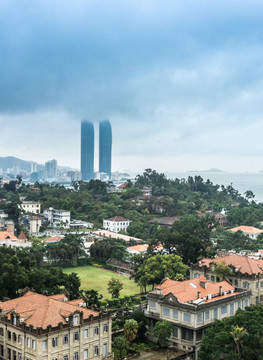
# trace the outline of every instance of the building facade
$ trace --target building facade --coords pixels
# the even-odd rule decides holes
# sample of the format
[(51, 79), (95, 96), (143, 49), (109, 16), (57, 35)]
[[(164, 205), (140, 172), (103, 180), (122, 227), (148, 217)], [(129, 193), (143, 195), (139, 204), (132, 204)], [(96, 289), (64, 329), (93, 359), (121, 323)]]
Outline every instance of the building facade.
[(43, 213), (49, 222), (51, 226), (56, 228), (58, 227), (62, 227), (69, 228), (70, 226), (70, 218), (71, 214), (70, 211), (67, 210), (55, 209), (51, 207), (49, 209), (45, 209)]
[(89, 180), (94, 178), (94, 128), (93, 123), (89, 122), (90, 121), (83, 120), (81, 123), (81, 177), (83, 181), (89, 181)]
[(40, 202), (30, 201), (22, 201), (21, 205), (20, 206), (23, 211), (27, 213), (40, 214), (41, 210), (41, 206)]
[(53, 160), (48, 161), (45, 163), (45, 167), (44, 174), (45, 179), (53, 179), (57, 178), (57, 160), (53, 159)]
[(153, 330), (157, 321), (167, 320), (173, 324), (173, 332), (170, 341), (179, 349), (187, 351), (194, 351), (194, 359), (198, 358), (198, 350), (207, 327), (211, 326), (216, 319), (220, 320), (234, 315), (238, 308), (244, 309), (245, 307), (250, 305), (250, 291), (236, 288), (226, 281), (221, 282), (217, 284), (207, 281), (205, 277), (201, 277), (198, 279), (194, 279), (181, 282), (172, 280), (166, 278), (155, 290), (148, 293), (147, 298), (148, 302), (147, 306), (146, 315), (148, 319), (148, 336), (154, 340)]
[(130, 225), (130, 221), (120, 216), (116, 216), (105, 220), (103, 220), (103, 227), (106, 231), (107, 230), (117, 233), (120, 231), (124, 231), (126, 232), (129, 225)]
[(197, 264), (192, 264), (190, 267), (190, 278), (197, 278), (201, 276), (205, 276), (207, 280), (214, 282), (219, 282), (219, 277), (214, 274), (215, 267), (216, 263), (222, 263), (230, 267), (230, 272), (226, 279), (235, 286), (238, 287), (249, 290), (251, 290), (252, 294), (250, 301), (252, 305), (256, 305), (263, 302), (263, 260), (258, 260), (252, 259), (247, 256), (233, 255), (229, 255), (211, 259), (202, 258)]
[(69, 301), (65, 294), (50, 296), (46, 296), (27, 291), (24, 295), (16, 299), (0, 302), (0, 360), (66, 360), (111, 359), (111, 319), (108, 313), (101, 313), (86, 308), (83, 299)]
[(105, 121), (100, 122), (99, 127), (99, 171), (100, 173), (104, 173), (108, 175), (109, 179), (111, 178), (111, 173), (112, 141), (112, 132), (111, 125), (109, 120), (105, 120)]

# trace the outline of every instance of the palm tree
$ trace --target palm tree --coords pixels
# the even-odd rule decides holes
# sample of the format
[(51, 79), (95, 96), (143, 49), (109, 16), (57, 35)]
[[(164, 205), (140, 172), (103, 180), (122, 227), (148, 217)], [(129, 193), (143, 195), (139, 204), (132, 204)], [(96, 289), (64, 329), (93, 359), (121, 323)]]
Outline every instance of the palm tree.
[(138, 325), (137, 321), (133, 319), (128, 319), (130, 320), (126, 320), (124, 326), (124, 335), (126, 339), (130, 342), (134, 341), (136, 338), (138, 330)]
[(240, 360), (241, 358), (242, 360), (241, 349), (243, 342), (243, 338), (247, 335), (248, 335), (247, 331), (243, 327), (239, 327), (237, 324), (236, 326), (232, 326), (232, 330), (230, 333), (233, 338), (235, 345), (235, 351), (239, 356)]

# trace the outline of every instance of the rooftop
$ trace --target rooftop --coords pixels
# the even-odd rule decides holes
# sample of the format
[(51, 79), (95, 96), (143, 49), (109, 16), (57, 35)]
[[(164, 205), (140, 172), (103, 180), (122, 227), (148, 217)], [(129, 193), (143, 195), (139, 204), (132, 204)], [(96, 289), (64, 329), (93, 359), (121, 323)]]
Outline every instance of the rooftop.
[(216, 283), (208, 282), (204, 275), (197, 278), (184, 281), (179, 281), (171, 280), (168, 278), (164, 280), (162, 284), (156, 287), (156, 290), (162, 290), (162, 295), (166, 295), (172, 293), (180, 302), (185, 303), (191, 303), (196, 300), (200, 299), (205, 298), (204, 302), (209, 302), (213, 301), (218, 300), (219, 296), (221, 298), (230, 294), (236, 294), (239, 292), (235, 292), (235, 288), (229, 283), (226, 281)]
[(130, 242), (128, 241), (132, 240), (139, 242), (138, 241), (142, 242), (144, 240), (130, 236), (117, 233), (106, 230), (99, 230), (97, 231), (93, 231), (92, 234), (106, 238), (121, 239), (127, 242)]
[[(53, 296), (47, 296), (38, 294), (28, 290), (23, 296), (7, 301), (0, 301), (0, 307), (3, 312), (9, 311), (8, 316), (11, 319), (11, 311), (12, 311), (19, 315), (20, 319), (24, 319), (24, 322), (27, 326), (32, 325), (35, 329), (39, 327), (46, 329), (50, 325), (53, 327), (57, 326), (61, 323), (67, 323), (67, 318), (72, 315), (77, 311), (81, 311), (83, 314), (83, 318), (86, 319), (91, 315), (98, 316), (99, 312), (78, 306), (76, 301), (69, 302), (64, 300), (66, 297), (65, 293)], [(81, 298), (78, 302), (84, 302)]]
[(110, 217), (112, 218), (105, 219), (105, 221), (109, 221), (120, 222), (129, 221), (129, 220), (123, 217), (119, 216), (114, 216), (116, 217)]
[(263, 233), (263, 230), (256, 228), (252, 226), (240, 226), (236, 227), (228, 230), (234, 232), (241, 230), (239, 231), (241, 231), (245, 233), (252, 234), (258, 234)]
[(13, 234), (8, 231), (0, 231), (0, 241), (7, 240), (17, 240), (17, 237)]
[(252, 259), (246, 256), (242, 256), (233, 254), (234, 255), (228, 255), (220, 257), (214, 259), (204, 258), (199, 261), (199, 266), (205, 266), (209, 267), (211, 263), (225, 262), (226, 265), (231, 266), (239, 270), (239, 273), (252, 275), (253, 274), (263, 274), (263, 262), (262, 260), (258, 260)]

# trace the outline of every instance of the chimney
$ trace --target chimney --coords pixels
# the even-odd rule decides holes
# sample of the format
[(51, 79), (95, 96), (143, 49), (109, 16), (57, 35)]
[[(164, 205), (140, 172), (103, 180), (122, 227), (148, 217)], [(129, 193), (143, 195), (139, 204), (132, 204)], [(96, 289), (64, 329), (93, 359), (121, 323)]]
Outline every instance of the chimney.
[(222, 294), (222, 286), (219, 286), (219, 296), (223, 295)]

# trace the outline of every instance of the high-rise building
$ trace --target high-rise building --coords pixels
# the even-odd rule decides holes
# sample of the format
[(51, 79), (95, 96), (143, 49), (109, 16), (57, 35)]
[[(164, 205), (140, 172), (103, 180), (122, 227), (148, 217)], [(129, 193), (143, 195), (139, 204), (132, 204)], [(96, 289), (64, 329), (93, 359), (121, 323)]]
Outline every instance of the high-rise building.
[(48, 179), (53, 179), (57, 177), (57, 160), (53, 159), (54, 160), (47, 161), (45, 164), (45, 178)]
[(81, 176), (82, 180), (87, 181), (93, 178), (94, 176), (94, 128), (93, 123), (90, 122), (85, 120), (82, 120), (81, 125)]
[(31, 173), (38, 171), (36, 170), (37, 166), (37, 163), (35, 162), (31, 162)]
[(109, 177), (110, 179), (111, 175), (111, 163), (112, 141), (112, 132), (111, 125), (109, 120), (105, 120), (105, 121), (100, 122), (99, 127), (99, 172), (102, 173), (106, 173)]

